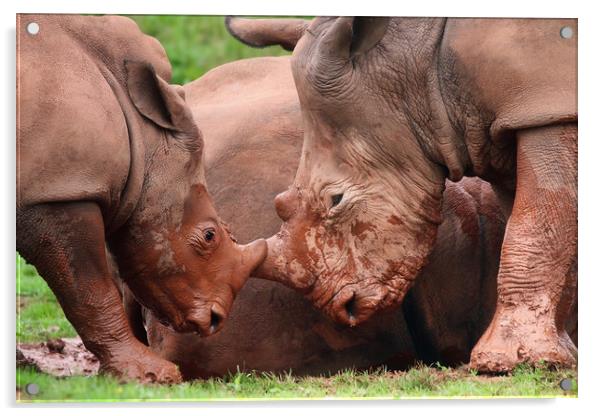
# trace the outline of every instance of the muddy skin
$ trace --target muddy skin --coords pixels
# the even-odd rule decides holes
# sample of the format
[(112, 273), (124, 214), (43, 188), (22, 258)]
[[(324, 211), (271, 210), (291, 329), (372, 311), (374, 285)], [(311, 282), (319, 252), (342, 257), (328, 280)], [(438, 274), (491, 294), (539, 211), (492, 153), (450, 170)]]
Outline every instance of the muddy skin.
[[(108, 263), (105, 245), (115, 259), (120, 275), (138, 301), (175, 330), (209, 335), (221, 329), (236, 295), (251, 272), (266, 256), (265, 240), (239, 247), (217, 214), (207, 190), (202, 159), (203, 139), (186, 103), (182, 87), (168, 84), (172, 71), (163, 48), (156, 40), (142, 34), (134, 22), (124, 17), (90, 17), (70, 15), (18, 15), (17, 22), (18, 43), (17, 218), (17, 251), (34, 266), (48, 283), (86, 347), (99, 359), (101, 372), (139, 381), (178, 382), (182, 378), (176, 366), (154, 354), (132, 334)], [(33, 20), (42, 28), (36, 36), (27, 33), (26, 25)]]
[[(523, 362), (574, 366), (577, 352), (564, 327), (576, 292), (577, 248), (577, 149), (576, 66), (577, 20), (566, 19), (462, 19), (341, 17), (313, 19), (294, 48), (292, 68), (303, 116), (304, 142), (301, 162), (289, 194), (279, 198), (284, 222), (281, 231), (269, 240), (269, 254), (263, 270), (268, 278), (284, 281), (291, 272), (294, 280), (305, 283), (309, 291), (317, 290), (315, 301), (326, 313), (352, 326), (381, 310), (400, 303), (415, 275), (424, 265), (434, 243), (433, 233), (440, 221), (442, 192), (447, 178), (455, 182), (468, 175), (488, 180), (501, 201), (513, 201), (502, 247), (497, 284), (496, 312), (488, 329), (472, 351), (471, 367), (482, 372), (506, 372)], [(359, 278), (350, 277), (373, 247), (384, 246), (379, 266)], [(371, 225), (374, 232), (367, 244), (349, 231), (359, 222)], [(252, 21), (237, 20), (229, 26), (252, 33)], [(570, 39), (561, 38), (558, 31), (568, 25), (576, 34)], [(397, 238), (405, 244), (403, 258), (394, 257)], [(392, 215), (401, 219), (399, 225), (383, 221)], [(329, 276), (328, 283), (320, 283), (320, 276)], [(381, 267), (389, 260), (391, 268)], [(283, 26), (282, 18), (274, 25)]]
[[(443, 219), (430, 260), (404, 301), (403, 306), (353, 328), (335, 323), (312, 306), (292, 280), (285, 281), (294, 291), (278, 283), (251, 278), (243, 288), (222, 331), (215, 336), (202, 339), (191, 335), (175, 334), (147, 315), (146, 324), (150, 345), (161, 356), (178, 364), (185, 378), (222, 376), (237, 369), (313, 375), (335, 373), (341, 369), (375, 367), (385, 364), (390, 369), (405, 369), (418, 359), (430, 363), (439, 362), (446, 365), (468, 362), (472, 348), (489, 323), (495, 308), (497, 270), (506, 217), (502, 205), (487, 183), (472, 178), (457, 184), (449, 183), (444, 198)], [(283, 57), (242, 60), (221, 66), (184, 87), (197, 124), (207, 126), (205, 137), (208, 186), (218, 209), (241, 242), (275, 234), (282, 223), (274, 209), (273, 198), (287, 188), (293, 180), (300, 156), (303, 139), (298, 99), (290, 71), (290, 58)], [(240, 210), (242, 200), (246, 209)]]
[[(291, 184), (298, 163), (303, 134), (297, 97), (290, 71), (290, 60), (286, 58), (260, 58), (240, 61), (218, 67), (196, 81), (184, 86), (187, 99), (198, 124), (204, 126), (204, 133), (208, 188), (223, 219), (229, 223), (234, 234), (243, 242), (274, 234), (281, 223), (274, 209), (274, 197)], [(185, 378), (222, 376), (237, 369), (282, 372), (291, 370), (297, 374), (326, 374), (344, 368), (365, 368), (382, 364), (388, 357), (399, 357), (396, 364), (400, 368), (411, 364), (415, 356), (401, 310), (391, 312), (378, 321), (353, 329), (339, 326), (315, 309), (301, 294), (278, 283), (251, 278), (242, 289), (221, 332), (211, 337), (202, 339), (194, 336), (173, 333), (147, 314), (146, 325), (150, 347), (163, 357), (178, 364)]]

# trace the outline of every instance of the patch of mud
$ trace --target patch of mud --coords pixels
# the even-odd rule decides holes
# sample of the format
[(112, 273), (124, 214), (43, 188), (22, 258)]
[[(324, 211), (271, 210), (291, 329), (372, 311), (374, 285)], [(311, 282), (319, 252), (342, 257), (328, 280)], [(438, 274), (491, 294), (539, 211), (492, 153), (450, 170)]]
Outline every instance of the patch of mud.
[(27, 307), (31, 303), (31, 299), (29, 297), (25, 296), (18, 296), (17, 298), (16, 309), (17, 313), (18, 313)]
[(85, 348), (80, 338), (74, 338), (52, 339), (42, 343), (28, 344), (18, 344), (16, 352), (18, 367), (32, 367), (41, 372), (59, 377), (63, 377), (79, 375), (94, 375), (98, 373), (99, 363), (97, 358)]

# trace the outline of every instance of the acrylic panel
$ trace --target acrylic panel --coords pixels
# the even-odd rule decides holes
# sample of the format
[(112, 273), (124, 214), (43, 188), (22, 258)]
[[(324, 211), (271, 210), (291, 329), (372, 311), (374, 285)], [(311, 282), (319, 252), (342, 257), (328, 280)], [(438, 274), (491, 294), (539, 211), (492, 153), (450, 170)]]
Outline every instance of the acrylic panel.
[(363, 17), (290, 17), (17, 15), (17, 20), (17, 398), (19, 402), (364, 398), (389, 399), (424, 397), (577, 397), (577, 19)]

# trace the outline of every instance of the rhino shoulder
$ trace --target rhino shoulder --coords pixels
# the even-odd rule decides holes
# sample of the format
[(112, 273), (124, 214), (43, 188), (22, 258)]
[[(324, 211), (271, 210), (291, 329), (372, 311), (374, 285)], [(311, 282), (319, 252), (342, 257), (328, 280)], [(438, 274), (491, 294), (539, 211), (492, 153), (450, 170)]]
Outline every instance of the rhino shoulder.
[(126, 123), (118, 101), (95, 62), (81, 50), (80, 45), (68, 33), (60, 28), (60, 19), (42, 16), (34, 18), (40, 25), (40, 33), (36, 36), (29, 36), (24, 30), (29, 19), (21, 16), (17, 26), (19, 50), (18, 77), (18, 118), (17, 127), (19, 172), (18, 183), (18, 201), (22, 204), (83, 199), (97, 199), (106, 197), (116, 187), (120, 187), (127, 176), (129, 165), (129, 149)]
[[(443, 71), (454, 71), (453, 77), (461, 88), (468, 91), (476, 105), (489, 111), (494, 117), (490, 131), (494, 139), (506, 131), (577, 120), (577, 23), (576, 19), (448, 19), (441, 49), (442, 60), (447, 66)], [(566, 40), (559, 35), (564, 26), (573, 27), (574, 36)]]

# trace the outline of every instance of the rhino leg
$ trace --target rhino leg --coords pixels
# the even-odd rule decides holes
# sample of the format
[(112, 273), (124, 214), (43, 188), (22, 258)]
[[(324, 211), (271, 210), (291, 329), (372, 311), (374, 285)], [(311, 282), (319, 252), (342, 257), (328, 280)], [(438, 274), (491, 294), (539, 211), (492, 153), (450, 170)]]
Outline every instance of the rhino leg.
[(26, 260), (35, 265), (56, 296), (66, 316), (81, 337), (85, 346), (99, 358), (101, 371), (121, 378), (145, 381), (170, 382), (180, 381), (181, 377), (175, 365), (158, 357), (136, 339), (129, 327), (119, 293), (109, 269), (105, 249), (104, 226), (100, 209), (96, 204), (89, 202), (43, 204), (19, 210), (17, 217), (17, 248)]
[(576, 365), (576, 348), (567, 334), (565, 324), (576, 293), (577, 245), (577, 125), (569, 124), (522, 130), (517, 135), (517, 182), (515, 200), (503, 243), (498, 278), (498, 298), (495, 312), (492, 322), (473, 350), (471, 356), (471, 368), (486, 372), (504, 372), (512, 370), (518, 363), (544, 364), (566, 367)]

